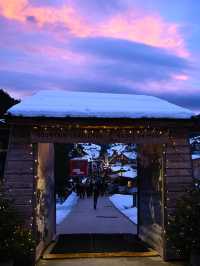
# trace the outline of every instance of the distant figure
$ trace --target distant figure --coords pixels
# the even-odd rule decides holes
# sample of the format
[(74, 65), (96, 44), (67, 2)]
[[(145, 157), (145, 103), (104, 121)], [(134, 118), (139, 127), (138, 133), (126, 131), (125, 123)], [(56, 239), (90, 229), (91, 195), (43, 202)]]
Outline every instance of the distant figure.
[(104, 181), (101, 181), (100, 186), (100, 190), (101, 196), (104, 196), (106, 188), (106, 185)]
[(92, 194), (92, 185), (91, 180), (89, 183), (89, 180), (86, 184), (86, 192), (88, 199)]
[(89, 186), (89, 196), (92, 196), (93, 189), (93, 185), (92, 181), (90, 181)]
[(80, 186), (80, 198), (84, 199), (86, 190), (85, 185), (86, 184), (81, 183)]
[(75, 186), (76, 190), (77, 196), (80, 197), (80, 183), (78, 181)]
[(94, 206), (95, 211), (97, 207), (97, 203), (99, 195), (99, 188), (98, 183), (95, 183), (93, 186), (93, 198), (94, 202), (93, 200)]

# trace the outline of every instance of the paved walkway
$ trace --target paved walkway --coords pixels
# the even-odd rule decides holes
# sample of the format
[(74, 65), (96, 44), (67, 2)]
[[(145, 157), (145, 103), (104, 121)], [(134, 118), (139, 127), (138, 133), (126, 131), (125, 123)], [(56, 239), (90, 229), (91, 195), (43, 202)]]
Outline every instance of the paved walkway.
[(137, 234), (137, 226), (133, 223), (115, 208), (108, 198), (109, 197), (99, 197), (96, 211), (93, 208), (93, 199), (91, 198), (79, 199), (77, 205), (73, 209), (69, 215), (64, 219), (62, 223), (57, 226), (57, 234), (64, 234), (97, 233), (126, 233)]

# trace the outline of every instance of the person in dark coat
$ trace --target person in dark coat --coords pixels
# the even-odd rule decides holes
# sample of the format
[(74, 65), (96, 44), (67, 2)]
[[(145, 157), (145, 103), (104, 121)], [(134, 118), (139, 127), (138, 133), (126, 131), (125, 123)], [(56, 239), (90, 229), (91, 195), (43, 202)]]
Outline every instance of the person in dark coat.
[(75, 186), (77, 195), (78, 196), (80, 197), (80, 183), (78, 181)]
[(82, 183), (80, 183), (80, 198), (83, 199), (84, 199), (85, 195), (85, 185)]
[(99, 195), (99, 188), (98, 183), (95, 183), (93, 186), (93, 204), (95, 211), (97, 207), (97, 203)]

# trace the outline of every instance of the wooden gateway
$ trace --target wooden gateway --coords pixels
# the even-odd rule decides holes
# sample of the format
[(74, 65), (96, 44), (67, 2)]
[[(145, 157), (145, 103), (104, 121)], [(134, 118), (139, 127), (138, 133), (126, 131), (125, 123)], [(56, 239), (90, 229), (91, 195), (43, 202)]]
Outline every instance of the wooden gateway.
[(37, 240), (37, 245), (35, 250), (37, 259), (44, 249), (56, 235), (55, 216), (54, 179), (54, 143), (77, 143), (81, 142), (104, 143), (136, 143), (138, 147), (138, 165), (139, 187), (138, 210), (138, 236), (156, 250), (164, 260), (174, 259), (177, 255), (168, 243), (168, 220), (176, 208), (176, 201), (186, 190), (192, 186), (192, 168), (191, 153), (188, 138), (193, 122), (192, 116), (195, 115), (190, 111), (151, 96), (130, 95), (53, 91), (44, 91), (28, 98), (10, 109), (6, 120), (10, 126), (10, 134), (5, 173), (6, 183), (9, 193), (15, 200), (16, 206), (26, 220)]

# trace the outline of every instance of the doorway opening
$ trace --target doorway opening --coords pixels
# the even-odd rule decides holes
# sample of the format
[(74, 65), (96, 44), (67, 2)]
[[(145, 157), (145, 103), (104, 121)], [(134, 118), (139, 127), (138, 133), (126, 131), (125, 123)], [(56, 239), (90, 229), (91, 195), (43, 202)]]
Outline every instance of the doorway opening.
[[(42, 143), (38, 145), (38, 170), (37, 191), (37, 209), (36, 224), (38, 227), (38, 243), (44, 238), (43, 242), (48, 243), (56, 236), (58, 240), (51, 250), (50, 257), (54, 254), (59, 258), (59, 254), (68, 253), (90, 253), (94, 254), (104, 252), (125, 252), (140, 251), (144, 252), (148, 251), (147, 246), (139, 244), (138, 239), (146, 240), (146, 231), (149, 232), (148, 236), (154, 247), (154, 237), (162, 227), (162, 213), (161, 209), (162, 193), (162, 145), (141, 145), (117, 143), (100, 145), (92, 143), (60, 144), (46, 144)], [(97, 209), (94, 208), (94, 202), (93, 189), (98, 184), (98, 192)]]

